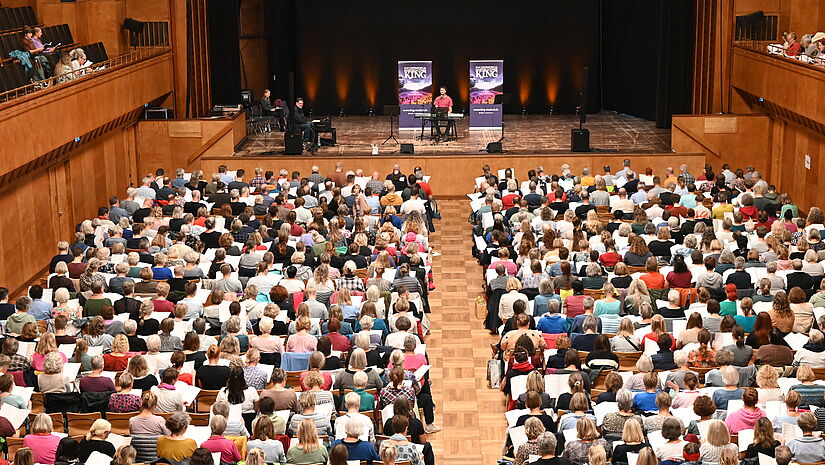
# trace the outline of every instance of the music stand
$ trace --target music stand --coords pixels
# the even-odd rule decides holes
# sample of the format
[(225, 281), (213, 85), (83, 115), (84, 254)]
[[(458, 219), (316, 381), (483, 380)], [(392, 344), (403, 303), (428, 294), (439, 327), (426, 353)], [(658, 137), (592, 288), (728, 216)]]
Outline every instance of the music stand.
[(394, 135), (394, 126), (393, 117), (400, 117), (400, 105), (383, 105), (383, 114), (390, 116), (390, 121), (391, 125), (390, 130), (390, 134), (381, 145), (384, 145), (392, 139), (396, 145), (400, 143)]
[(508, 105), (511, 104), (511, 94), (503, 93), (495, 96), (494, 100), (494, 104), (502, 105), (502, 117), (501, 132), (501, 136), (498, 142), (502, 142), (506, 140), (504, 133), (504, 105)]

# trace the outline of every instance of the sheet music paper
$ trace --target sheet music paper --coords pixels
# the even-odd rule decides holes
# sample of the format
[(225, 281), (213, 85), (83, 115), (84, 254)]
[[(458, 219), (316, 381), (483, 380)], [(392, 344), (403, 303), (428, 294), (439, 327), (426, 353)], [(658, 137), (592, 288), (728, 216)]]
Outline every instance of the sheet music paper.
[[(569, 374), (554, 374), (550, 375), (545, 375), (545, 392), (552, 398), (558, 398), (560, 394), (568, 392), (569, 388), (568, 384)], [(526, 387), (526, 378), (525, 380), (525, 389)]]
[(809, 338), (803, 334), (797, 333), (789, 333), (783, 338), (793, 350), (797, 351), (801, 349), (807, 343)]
[(515, 427), (518, 420), (522, 416), (530, 413), (530, 409), (515, 409), (517, 410), (512, 410), (505, 412), (505, 416), (508, 422), (508, 427)]
[(10, 422), (12, 427), (16, 430), (21, 426), (28, 417), (29, 411), (28, 409), (19, 409), (7, 403), (3, 403), (0, 407), (0, 416), (4, 417)]
[(740, 452), (745, 452), (749, 445), (753, 444), (754, 440), (754, 429), (747, 429), (745, 430), (740, 430), (738, 433), (738, 444)]
[(594, 405), (593, 409), (594, 415), (596, 419), (596, 425), (599, 426), (603, 423), (604, 416), (609, 413), (615, 413), (619, 411), (618, 404), (615, 402), (604, 402)]

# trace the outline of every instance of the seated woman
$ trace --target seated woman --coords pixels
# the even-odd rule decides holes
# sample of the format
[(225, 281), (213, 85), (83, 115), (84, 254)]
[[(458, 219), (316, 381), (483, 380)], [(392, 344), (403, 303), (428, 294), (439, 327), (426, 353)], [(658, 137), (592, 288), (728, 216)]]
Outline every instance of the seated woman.
[(701, 314), (697, 312), (691, 312), (688, 317), (686, 325), (686, 329), (680, 332), (677, 341), (676, 347), (679, 349), (683, 348), (685, 345), (698, 342), (698, 334), (703, 328), (703, 324)]
[(576, 463), (583, 463), (587, 462), (589, 449), (597, 445), (604, 447), (607, 451), (609, 448), (605, 439), (600, 437), (595, 424), (595, 419), (584, 417), (579, 419), (576, 423), (577, 439), (566, 444), (563, 452), (562, 457)]
[[(568, 378), (569, 392), (560, 394), (558, 397), (555, 407), (556, 410), (571, 410), (569, 405), (572, 398), (576, 393), (586, 393), (585, 389), (585, 385), (582, 373), (574, 372)], [(583, 410), (587, 411), (591, 410), (590, 400), (588, 396), (588, 400), (587, 407)]]
[(111, 423), (103, 419), (98, 419), (94, 421), (85, 437), (79, 442), (78, 456), (79, 460), (84, 462), (88, 459), (92, 452), (99, 452), (110, 457), (114, 457), (116, 451), (114, 445), (106, 440), (111, 432)]
[(794, 364), (806, 365), (812, 368), (821, 368), (825, 367), (825, 338), (822, 332), (816, 329), (809, 330), (809, 340), (802, 348), (795, 353), (794, 360)]
[(651, 446), (645, 440), (641, 425), (638, 421), (628, 421), (624, 423), (623, 430), (621, 434), (621, 440), (623, 444), (616, 445), (613, 451), (613, 463), (628, 463), (627, 453), (638, 453), (643, 449)]
[(637, 393), (634, 398), (633, 403), (634, 411), (641, 412), (656, 412), (659, 408), (656, 402), (659, 380), (655, 372), (649, 372), (644, 374), (643, 378), (644, 388), (644, 392)]
[(525, 408), (525, 404), (528, 393), (535, 392), (539, 397), (541, 405), (541, 408), (550, 408), (551, 403), (551, 399), (548, 393), (545, 392), (545, 385), (543, 377), (539, 371), (535, 370), (527, 374), (526, 392), (520, 395), (517, 400), (517, 408), (521, 409)]
[[(659, 391), (656, 395), (655, 402), (658, 409), (657, 413), (652, 416), (644, 417), (644, 430), (649, 433), (653, 431), (657, 431), (662, 429), (662, 426), (666, 419), (674, 418), (670, 411), (672, 403), (672, 399), (669, 394), (663, 391)], [(679, 422), (679, 429), (684, 431), (684, 426), (681, 421), (682, 420), (677, 419)]]
[(795, 461), (799, 463), (813, 463), (825, 460), (825, 440), (820, 436), (813, 436), (813, 432), (817, 426), (816, 417), (811, 413), (806, 412), (800, 415), (797, 425), (802, 431), (803, 435), (789, 441), (787, 445), (793, 455)]
[(314, 426), (319, 434), (328, 436), (333, 434), (332, 428), (329, 417), (324, 413), (320, 412), (316, 412), (316, 401), (314, 393), (309, 391), (302, 394), (298, 402), (298, 412), (293, 415), (286, 432), (293, 434), (300, 434), (299, 428), (303, 425), (303, 420), (309, 420), (313, 422)]
[(141, 410), (141, 398), (131, 393), (134, 383), (134, 379), (132, 375), (127, 372), (122, 372), (118, 378), (118, 382), (119, 392), (113, 393), (110, 397), (108, 407), (108, 411), (118, 413), (137, 412)]
[(527, 441), (519, 446), (515, 455), (515, 464), (522, 465), (528, 463), (529, 455), (534, 455), (538, 450), (537, 438), (545, 432), (545, 428), (537, 418), (528, 418), (524, 425), (524, 431)]
[(113, 338), (112, 351), (103, 355), (104, 366), (104, 370), (119, 372), (127, 369), (129, 357), (127, 353), (129, 352), (129, 342), (127, 336), (123, 334), (119, 334)]
[(200, 445), (213, 453), (220, 453), (220, 461), (223, 463), (234, 463), (243, 459), (235, 443), (231, 440), (223, 436), (227, 425), (227, 421), (225, 417), (218, 415), (214, 415), (209, 422), (211, 432), (211, 436)]
[(190, 458), (197, 447), (197, 444), (194, 439), (183, 437), (189, 424), (189, 417), (186, 413), (178, 412), (173, 414), (165, 421), (166, 427), (171, 434), (157, 438), (157, 457), (179, 462)]
[(701, 329), (698, 333), (697, 339), (699, 344), (699, 348), (690, 351), (688, 358), (688, 364), (690, 367), (701, 368), (706, 368), (718, 366), (718, 365), (715, 359), (715, 352), (707, 346), (709, 345), (711, 339), (711, 335), (709, 331), (705, 329)]
[(591, 414), (586, 413), (590, 407), (590, 401), (587, 395), (582, 392), (577, 392), (572, 397), (569, 403), (569, 412), (565, 414), (559, 419), (558, 426), (558, 430), (561, 431), (577, 427), (577, 422), (586, 419), (592, 420), (595, 424), (595, 417)]
[(738, 434), (741, 430), (753, 429), (756, 423), (759, 418), (765, 417), (765, 412), (758, 407), (757, 408), (758, 394), (755, 388), (746, 388), (742, 397), (744, 404), (743, 408), (728, 413), (725, 422), (731, 434)]
[(637, 352), (641, 350), (641, 344), (639, 339), (635, 334), (635, 328), (631, 319), (626, 317), (621, 319), (619, 326), (619, 330), (613, 338), (610, 338), (611, 350), (614, 352)]
[(63, 393), (68, 392), (65, 378), (63, 372), (64, 364), (62, 355), (58, 352), (52, 352), (45, 356), (43, 367), (43, 372), (38, 375), (38, 385), (41, 393)]
[(636, 364), (636, 369), (639, 373), (634, 374), (625, 381), (624, 388), (633, 391), (641, 391), (645, 390), (644, 378), (647, 373), (653, 372), (654, 368), (653, 363), (650, 356), (646, 354), (642, 354)]
[(718, 410), (727, 410), (728, 400), (741, 399), (744, 393), (743, 389), (738, 387), (740, 378), (738, 370), (732, 366), (725, 366), (722, 370), (722, 379), (725, 388), (714, 391), (712, 398)]
[(672, 388), (677, 392), (672, 404), (672, 408), (676, 409), (683, 408), (691, 408), (699, 394), (698, 388), (699, 382), (697, 375), (692, 372), (688, 372), (683, 376), (682, 386), (675, 382), (671, 381), (668, 382), (668, 387)]
[(821, 407), (825, 407), (825, 386), (814, 383), (816, 376), (810, 366), (802, 365), (797, 368), (796, 378), (801, 382), (791, 387), (789, 393), (794, 391), (799, 393), (801, 397), (800, 403), (803, 408), (812, 406)]
[(34, 463), (50, 464), (55, 463), (56, 453), (61, 438), (53, 433), (54, 429), (52, 420), (50, 416), (44, 413), (39, 413), (34, 418), (30, 427), (30, 433), (25, 436), (23, 442), (23, 446), (31, 449), (34, 456)]
[(602, 427), (604, 435), (612, 438), (623, 434), (625, 424), (630, 420), (635, 420), (640, 426), (644, 423), (642, 417), (633, 413), (633, 393), (626, 389), (620, 389), (616, 394), (616, 401), (618, 405), (618, 412), (607, 413), (604, 417)]
[(287, 463), (299, 465), (308, 464), (326, 463), (328, 456), (327, 448), (319, 444), (318, 435), (315, 424), (311, 419), (303, 419), (299, 424), (297, 432), (298, 443), (294, 446), (290, 447), (287, 453), (286, 459)]
[(524, 405), (530, 411), (522, 416), (517, 420), (516, 426), (522, 426), (530, 418), (536, 418), (540, 420), (547, 431), (556, 431), (556, 424), (552, 417), (542, 408), (541, 398), (537, 392), (533, 391), (530, 391), (524, 394), (526, 395)]
[(700, 446), (700, 459), (702, 463), (713, 462), (719, 463), (723, 451), (729, 450), (737, 454), (740, 452), (737, 444), (732, 444), (729, 431), (724, 423), (720, 420), (710, 420), (709, 426), (707, 430), (707, 437), (703, 438), (703, 442)]
[(596, 338), (592, 349), (586, 358), (585, 362), (589, 369), (593, 369), (598, 368), (616, 370), (619, 368), (619, 361), (617, 355), (612, 352), (609, 338), (603, 334), (599, 334)]
[(659, 444), (654, 448), (654, 452), (658, 460), (663, 461), (669, 461), (680, 462), (684, 460), (684, 447), (686, 443), (681, 437), (684, 430), (681, 421), (675, 418), (666, 418), (662, 424), (661, 431), (662, 436), (667, 442)]
[(752, 444), (750, 444), (745, 452), (745, 458), (758, 458), (758, 454), (763, 454), (771, 457), (775, 457), (775, 450), (781, 443), (775, 439), (773, 423), (767, 418), (763, 417), (757, 420), (754, 427), (754, 439)]

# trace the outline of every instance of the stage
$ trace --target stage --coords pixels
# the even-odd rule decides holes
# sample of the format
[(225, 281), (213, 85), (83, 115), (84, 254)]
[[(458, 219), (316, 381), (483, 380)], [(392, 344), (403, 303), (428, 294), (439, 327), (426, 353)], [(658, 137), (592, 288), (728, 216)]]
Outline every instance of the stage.
[[(659, 153), (671, 151), (671, 129), (656, 129), (653, 122), (612, 112), (603, 112), (589, 115), (585, 127), (590, 130), (590, 143), (592, 151), (598, 153)], [(578, 117), (574, 115), (508, 115), (504, 117), (505, 123), (503, 148), (507, 154), (526, 155), (557, 153), (569, 153), (571, 149), (571, 129), (578, 128)], [(315, 157), (371, 155), (371, 144), (379, 145), (379, 155), (393, 155), (399, 153), (400, 146), (391, 140), (385, 144), (381, 145), (390, 133), (390, 120), (388, 116), (346, 116), (331, 118), (337, 133), (337, 145), (333, 147), (320, 147)], [(397, 119), (393, 120), (396, 128), (394, 133), (399, 143), (414, 143), (416, 155), (465, 155), (478, 154), (485, 149), (488, 143), (498, 141), (501, 137), (501, 130), (469, 130), (469, 119), (465, 118), (457, 122), (458, 141), (436, 143), (429, 140), (417, 140), (421, 130), (397, 130)], [(248, 137), (235, 153), (235, 157), (254, 157), (271, 151), (276, 155), (283, 155), (283, 133), (276, 131)], [(427, 127), (424, 135), (430, 135)]]

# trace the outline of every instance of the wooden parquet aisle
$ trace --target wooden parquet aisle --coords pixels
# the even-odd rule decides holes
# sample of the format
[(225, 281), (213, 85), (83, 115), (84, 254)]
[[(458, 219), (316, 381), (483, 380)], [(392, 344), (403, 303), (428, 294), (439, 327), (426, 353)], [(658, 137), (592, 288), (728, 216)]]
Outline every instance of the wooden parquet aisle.
[(438, 201), (443, 218), (435, 224), (437, 230), (430, 238), (430, 244), (442, 255), (433, 259), (433, 272), (437, 289), (430, 294), (431, 314), (431, 334), (427, 339), (427, 349), (433, 368), (431, 374), (433, 381), (432, 391), (437, 405), (435, 422), (444, 429), (431, 437), (437, 464), (462, 465), (493, 464), (500, 457), (506, 423), (504, 416), (505, 402), (501, 393), (488, 387), (486, 379), (486, 366), (491, 354), (490, 343), (497, 340), (483, 328), (483, 315), (476, 317), (475, 300), (481, 291), (482, 279), (479, 268), (470, 252), (472, 243), (471, 230), (466, 220), (470, 210), (467, 199)]

